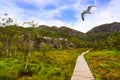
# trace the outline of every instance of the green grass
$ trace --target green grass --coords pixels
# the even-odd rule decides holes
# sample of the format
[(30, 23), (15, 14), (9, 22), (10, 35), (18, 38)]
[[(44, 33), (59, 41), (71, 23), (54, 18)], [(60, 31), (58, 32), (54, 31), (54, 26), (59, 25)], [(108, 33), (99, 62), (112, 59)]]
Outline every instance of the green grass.
[(95, 78), (95, 80), (120, 80), (120, 51), (108, 50), (103, 50), (99, 51), (93, 51), (89, 52), (86, 56), (85, 54), (86, 61), (87, 59), (88, 64), (90, 67), (91, 71), (92, 71)]
[(29, 61), (28, 68), (26, 69), (24, 69), (24, 53), (17, 53), (17, 54), (15, 57), (14, 55), (10, 57), (7, 58), (6, 63), (5, 65), (4, 62), (4, 58), (0, 57), (0, 80), (70, 80), (70, 79), (72, 75), (73, 71), (76, 61), (76, 60), (78, 56), (79, 55), (84, 51), (87, 49), (72, 49), (70, 50), (59, 50), (47, 51), (45, 54), (45, 56), (42, 56), (42, 52), (32, 52), (29, 56)]

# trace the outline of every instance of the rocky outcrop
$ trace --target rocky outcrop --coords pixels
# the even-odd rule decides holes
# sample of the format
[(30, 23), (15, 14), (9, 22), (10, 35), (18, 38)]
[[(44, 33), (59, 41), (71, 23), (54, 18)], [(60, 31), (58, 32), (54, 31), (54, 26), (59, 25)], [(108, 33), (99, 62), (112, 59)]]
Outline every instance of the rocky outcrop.
[(61, 49), (70, 48), (74, 48), (75, 46), (72, 42), (65, 38), (53, 38), (46, 36), (43, 37), (45, 43), (46, 43), (50, 44), (53, 49)]

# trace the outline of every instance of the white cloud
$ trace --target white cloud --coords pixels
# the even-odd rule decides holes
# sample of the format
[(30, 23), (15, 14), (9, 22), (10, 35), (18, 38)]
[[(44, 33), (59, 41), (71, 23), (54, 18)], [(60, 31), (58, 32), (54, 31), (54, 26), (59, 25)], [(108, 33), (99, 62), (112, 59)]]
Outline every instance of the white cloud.
[(36, 0), (32, 1), (28, 0), (20, 0), (22, 4), (24, 2), (26, 3), (35, 5), (39, 7), (39, 10), (38, 11), (34, 11), (34, 12), (31, 10), (23, 10), (25, 9), (18, 7), (15, 3), (14, 5), (15, 0), (9, 1), (11, 0), (7, 0), (7, 4), (5, 0), (2, 0), (0, 4), (2, 4), (0, 7), (2, 7), (1, 10), (2, 13), (0, 13), (0, 15), (3, 15), (4, 13), (8, 13), (11, 17), (15, 18), (19, 21), (22, 22), (27, 21), (31, 21), (33, 19), (39, 22), (39, 24), (44, 24), (52, 26), (54, 25), (59, 26), (64, 26), (62, 25), (66, 26), (70, 26), (69, 23), (66, 23), (60, 20), (54, 19), (54, 15), (61, 16), (60, 11), (66, 9), (70, 8), (71, 5), (67, 6), (69, 5), (66, 5), (60, 6), (53, 10), (47, 10), (49, 11), (42, 9), (46, 4), (53, 4), (57, 6), (58, 5), (57, 1), (49, 0)]

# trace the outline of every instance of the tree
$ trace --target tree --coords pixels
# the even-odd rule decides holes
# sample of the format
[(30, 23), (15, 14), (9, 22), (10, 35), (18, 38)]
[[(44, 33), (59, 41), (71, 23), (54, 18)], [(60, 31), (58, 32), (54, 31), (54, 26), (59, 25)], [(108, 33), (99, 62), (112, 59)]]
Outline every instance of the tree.
[(4, 15), (4, 17), (1, 17), (1, 26), (3, 27), (7, 27), (14, 24), (13, 22), (14, 20), (10, 17), (9, 16), (6, 12)]
[[(25, 69), (27, 69), (28, 63), (28, 57), (30, 53), (30, 51), (31, 51), (34, 44), (33, 45), (33, 40), (32, 39), (34, 39), (35, 34), (32, 34), (36, 32), (34, 28), (38, 25), (34, 23), (36, 22), (32, 21), (30, 22), (24, 22), (23, 25), (27, 25), (28, 27), (32, 27), (32, 30), (29, 30), (24, 36), (23, 34), (24, 39), (23, 37), (24, 40), (23, 41), (25, 54), (25, 59), (24, 57), (25, 63)], [(34, 38), (32, 38), (32, 37), (33, 37)]]
[(5, 64), (6, 62), (6, 57), (8, 57), (9, 47), (9, 42), (11, 38), (9, 37), (11, 37), (10, 34), (11, 33), (9, 29), (6, 27), (11, 27), (9, 26), (13, 25), (13, 19), (9, 17), (7, 13), (6, 14), (5, 12), (4, 17), (0, 18), (1, 24), (0, 25), (5, 28), (2, 29), (4, 29), (3, 34), (4, 36), (1, 38), (4, 40), (5, 46)]

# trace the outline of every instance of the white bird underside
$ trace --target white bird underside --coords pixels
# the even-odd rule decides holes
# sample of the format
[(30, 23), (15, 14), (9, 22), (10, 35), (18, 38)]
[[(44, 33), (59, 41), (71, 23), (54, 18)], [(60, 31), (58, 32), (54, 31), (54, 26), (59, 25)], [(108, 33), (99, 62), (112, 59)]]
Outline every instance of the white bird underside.
[(87, 10), (85, 10), (81, 13), (81, 17), (84, 22), (84, 15), (87, 14), (91, 14), (91, 12), (90, 11), (92, 7), (96, 7), (94, 6), (88, 6)]

